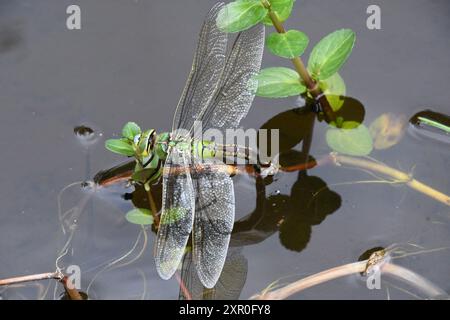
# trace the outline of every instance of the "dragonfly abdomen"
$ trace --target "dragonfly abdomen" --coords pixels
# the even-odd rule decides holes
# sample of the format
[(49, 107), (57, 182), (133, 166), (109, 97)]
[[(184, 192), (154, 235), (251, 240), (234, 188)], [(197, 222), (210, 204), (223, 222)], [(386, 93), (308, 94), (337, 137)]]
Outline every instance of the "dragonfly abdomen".
[(215, 158), (217, 153), (217, 148), (215, 143), (211, 141), (202, 140), (204, 141), (193, 140), (192, 143), (192, 155), (201, 159), (208, 159)]
[(238, 159), (242, 161), (246, 164), (258, 164), (258, 160), (257, 153), (253, 150), (247, 147), (240, 146), (235, 144), (217, 144), (211, 141), (207, 141), (192, 141), (192, 154), (196, 157), (202, 159), (212, 159), (212, 158), (220, 160), (228, 164), (234, 164), (238, 163)]

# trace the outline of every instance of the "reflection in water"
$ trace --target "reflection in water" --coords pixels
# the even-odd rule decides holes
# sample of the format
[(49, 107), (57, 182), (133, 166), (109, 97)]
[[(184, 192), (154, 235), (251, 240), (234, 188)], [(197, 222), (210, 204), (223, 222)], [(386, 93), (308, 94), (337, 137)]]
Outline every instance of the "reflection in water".
[(230, 248), (228, 252), (221, 276), (214, 288), (210, 289), (205, 288), (201, 283), (194, 264), (192, 255), (192, 251), (187, 252), (183, 257), (181, 275), (179, 299), (184, 300), (238, 300), (243, 287), (246, 281), (248, 266), (248, 262), (239, 248)]
[(20, 45), (23, 40), (22, 32), (23, 33), (21, 24), (16, 22), (12, 22), (12, 23), (0, 25), (0, 54), (7, 53), (13, 50)]
[(358, 100), (354, 98), (350, 97), (344, 97), (344, 101), (342, 107), (335, 113), (337, 118), (342, 118), (343, 121), (351, 121), (359, 123), (363, 123), (365, 118), (365, 109), (362, 103)]
[(309, 176), (305, 173), (299, 173), (299, 178), (292, 188), (290, 197), (291, 201), (289, 214), (286, 216), (286, 220), (280, 225), (280, 242), (288, 249), (299, 252), (304, 249), (309, 241), (311, 233), (311, 226), (321, 224), (326, 217), (336, 211), (341, 205), (341, 197), (336, 193), (330, 190), (322, 179), (317, 177)]
[[(303, 141), (309, 139), (312, 135), (313, 128), (316, 115), (304, 106), (303, 108), (296, 108), (281, 113), (275, 116), (265, 123), (261, 128), (269, 131), (273, 129), (279, 130), (279, 152), (282, 153), (289, 151)], [(268, 147), (272, 145), (270, 138), (272, 134), (268, 133), (269, 138), (267, 143)], [(267, 154), (271, 154), (270, 147)], [(304, 143), (304, 145), (308, 145), (308, 143)]]
[[(283, 246), (290, 250), (300, 252), (306, 247), (311, 235), (311, 226), (320, 224), (328, 215), (336, 211), (341, 206), (341, 199), (339, 195), (329, 189), (324, 181), (318, 177), (310, 176), (305, 172), (298, 172), (298, 179), (292, 187), (290, 195), (278, 194), (266, 196), (264, 181), (259, 178), (256, 182), (256, 190), (257, 194), (255, 210), (245, 217), (235, 222), (231, 239), (230, 246), (242, 246), (260, 243), (278, 231), (280, 232), (279, 237)], [(290, 152), (292, 157), (298, 157), (302, 154), (295, 152)]]

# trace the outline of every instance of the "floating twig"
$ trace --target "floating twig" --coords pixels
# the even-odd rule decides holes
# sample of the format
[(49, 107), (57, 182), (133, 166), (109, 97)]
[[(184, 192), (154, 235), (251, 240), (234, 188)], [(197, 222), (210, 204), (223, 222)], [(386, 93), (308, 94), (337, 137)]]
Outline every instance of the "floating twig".
[(364, 261), (351, 263), (329, 269), (302, 279), (278, 289), (274, 290), (265, 290), (260, 294), (252, 296), (251, 299), (267, 300), (282, 300), (311, 287), (339, 278), (360, 273), (365, 274), (368, 272), (370, 275), (374, 269), (382, 274), (398, 278), (409, 285), (418, 289), (431, 298), (446, 296), (447, 293), (423, 277), (408, 269), (389, 262), (390, 256), (386, 254), (387, 250), (381, 250), (373, 253), (369, 259)]
[(67, 294), (71, 300), (84, 300), (79, 291), (75, 288), (68, 282), (69, 278), (59, 271), (54, 271), (56, 272), (52, 272), (37, 274), (22, 276), (10, 278), (0, 280), (0, 286), (7, 286), (20, 284), (33, 281), (49, 280), (50, 279), (56, 280), (62, 284)]

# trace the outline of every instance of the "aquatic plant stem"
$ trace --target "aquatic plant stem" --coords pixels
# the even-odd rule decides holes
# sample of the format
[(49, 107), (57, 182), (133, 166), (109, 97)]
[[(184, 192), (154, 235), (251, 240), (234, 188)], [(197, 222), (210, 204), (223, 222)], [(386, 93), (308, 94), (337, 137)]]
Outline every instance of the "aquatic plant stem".
[[(318, 85), (310, 75), (301, 58), (300, 57), (296, 57), (291, 60), (297, 72), (305, 84), (308, 90), (314, 98), (318, 100), (323, 109), (324, 114), (325, 118), (328, 123), (336, 121), (336, 116), (327, 99), (325, 95), (323, 95), (321, 90)], [(282, 23), (279, 19), (275, 11), (272, 10), (270, 2), (267, 0), (261, 0), (265, 8), (268, 9), (270, 18), (274, 27), (278, 33), (287, 33)]]
[(149, 184), (147, 182), (144, 187), (146, 191), (149, 202), (150, 208), (151, 209), (154, 221), (153, 225), (157, 228), (158, 228), (159, 224), (159, 217), (157, 213), (158, 212), (157, 209), (156, 203), (151, 192), (151, 188)]
[(184, 296), (185, 296), (186, 300), (193, 300), (192, 297), (192, 296), (188, 289), (185, 285), (183, 280), (180, 276), (178, 272), (176, 272), (175, 275), (176, 279), (180, 286), (180, 290), (182, 291)]
[[(413, 178), (409, 174), (374, 161), (361, 158), (342, 155), (336, 153), (332, 153), (317, 160), (285, 167), (278, 167), (281, 172), (292, 172), (308, 170), (318, 166), (332, 164), (337, 166), (346, 165), (363, 169), (379, 173), (391, 178), (398, 183), (403, 183), (409, 187), (450, 207), (450, 197), (443, 193)], [(217, 170), (231, 175), (244, 174), (249, 174), (254, 176), (258, 176), (258, 174), (253, 166), (217, 165)], [(117, 178), (111, 177), (104, 181), (99, 181), (98, 185), (105, 187), (130, 178), (132, 173), (130, 170), (127, 174), (119, 174)], [(185, 172), (183, 168), (180, 168), (180, 173)], [(201, 172), (202, 168), (197, 168), (196, 171)]]
[(83, 298), (80, 294), (77, 289), (73, 288), (68, 282), (69, 278), (60, 272), (56, 271), (54, 272), (45, 273), (23, 276), (22, 276), (5, 279), (0, 280), (0, 286), (6, 286), (19, 284), (27, 282), (45, 280), (51, 279), (56, 280), (62, 284), (63, 284), (65, 290), (71, 300), (83, 300)]
[(332, 153), (331, 157), (335, 165), (349, 165), (351, 166), (369, 170), (375, 172), (377, 172), (390, 177), (397, 181), (402, 182), (409, 187), (434, 199), (450, 207), (450, 197), (447, 195), (415, 179), (410, 175), (401, 171), (376, 162), (360, 158), (353, 157)]
[[(302, 279), (278, 289), (270, 291), (264, 291), (260, 294), (252, 296), (251, 299), (266, 300), (281, 300), (289, 297), (304, 290), (323, 283), (336, 279), (354, 274), (363, 273), (366, 269), (368, 260), (347, 264), (329, 269)], [(387, 275), (395, 277), (420, 290), (429, 297), (434, 298), (445, 294), (445, 292), (426, 279), (410, 270), (388, 262), (382, 262), (379, 266), (381, 273)]]
[(0, 280), (0, 286), (4, 286), (17, 284), (26, 282), (44, 280), (50, 279), (54, 279), (59, 281), (62, 279), (61, 278), (58, 272), (51, 272), (49, 273), (45, 273), (16, 277), (5, 279)]

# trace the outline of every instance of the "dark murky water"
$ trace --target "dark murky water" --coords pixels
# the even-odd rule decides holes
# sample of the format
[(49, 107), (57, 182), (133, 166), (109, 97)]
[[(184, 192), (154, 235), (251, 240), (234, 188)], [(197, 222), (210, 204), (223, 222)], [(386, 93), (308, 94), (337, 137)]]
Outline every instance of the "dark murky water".
[[(82, 31), (68, 31), (65, 27), (66, 7), (74, 1), (48, 0), (38, 2), (1, 0), (0, 5), (0, 163), (2, 170), (0, 185), (0, 278), (53, 271), (55, 260), (73, 230), (77, 230), (60, 266), (79, 265), (82, 273), (82, 287), (93, 298), (178, 299), (179, 287), (177, 280), (163, 281), (157, 276), (152, 255), (154, 234), (147, 229), (148, 243), (141, 257), (133, 262), (146, 240), (140, 228), (127, 222), (123, 215), (133, 206), (121, 196), (133, 190), (119, 186), (94, 193), (82, 189), (78, 183), (64, 192), (58, 208), (58, 194), (66, 185), (91, 179), (96, 172), (117, 165), (121, 160), (103, 148), (104, 139), (117, 135), (125, 121), (132, 120), (161, 131), (170, 129), (174, 110), (188, 73), (202, 19), (214, 1), (111, 1), (75, 1), (82, 9)], [(342, 184), (346, 182), (375, 180), (363, 171), (329, 165), (312, 169), (306, 174), (284, 173), (264, 189), (250, 177), (234, 177), (237, 200), (237, 220), (227, 271), (237, 276), (231, 278), (224, 275), (225, 289), (218, 290), (217, 297), (250, 297), (276, 280), (286, 283), (332, 267), (356, 261), (366, 251), (376, 247), (411, 243), (430, 250), (450, 246), (450, 208), (404, 186), (375, 183)], [(349, 27), (357, 32), (357, 46), (341, 73), (347, 84), (347, 95), (360, 101), (365, 107), (365, 123), (369, 124), (380, 115), (389, 112), (407, 119), (425, 108), (449, 115), (450, 45), (448, 39), (450, 4), (447, 0), (411, 0), (377, 1), (382, 10), (382, 31), (371, 31), (366, 28), (366, 8), (372, 1), (298, 1), (288, 26), (299, 27), (309, 35), (313, 44), (334, 29)], [(370, 156), (395, 168), (413, 173), (414, 177), (445, 193), (450, 193), (449, 144), (413, 134), (409, 128), (402, 140), (391, 149), (374, 151)], [(387, 290), (368, 290), (359, 275), (317, 286), (292, 297), (297, 299), (328, 298), (387, 299)], [(445, 250), (402, 259), (398, 262), (450, 292), (450, 251)], [(259, 128), (277, 115), (297, 107), (295, 99), (276, 100), (256, 99), (250, 112), (241, 124), (246, 128)], [(46, 282), (19, 288), (0, 289), (0, 297), (34, 299), (43, 293)], [(311, 154), (316, 160), (330, 151), (325, 140), (325, 123), (315, 123)], [(313, 209), (306, 206), (309, 190), (324, 190)], [(263, 66), (283, 65), (284, 61), (265, 53)], [(391, 286), (389, 293), (393, 299), (414, 298), (408, 294)], [(295, 128), (295, 117), (279, 115), (277, 122)], [(120, 261), (114, 261), (129, 252), (137, 242), (135, 250)], [(58, 212), (64, 219), (63, 229), (58, 221)], [(53, 286), (45, 298), (54, 298)], [(414, 292), (393, 280), (392, 284)], [(294, 147), (287, 139), (286, 148)]]

